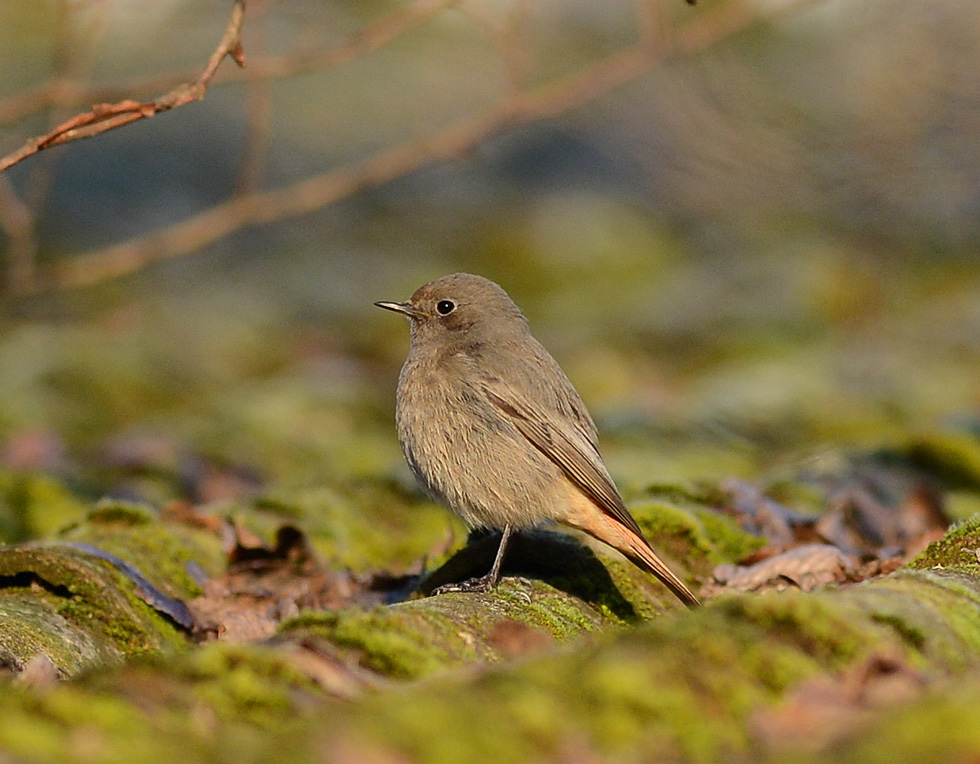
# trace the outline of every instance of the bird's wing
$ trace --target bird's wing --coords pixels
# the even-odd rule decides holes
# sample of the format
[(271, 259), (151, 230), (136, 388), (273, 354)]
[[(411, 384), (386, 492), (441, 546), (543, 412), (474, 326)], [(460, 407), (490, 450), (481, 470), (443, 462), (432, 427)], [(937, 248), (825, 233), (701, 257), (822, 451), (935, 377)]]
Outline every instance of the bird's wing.
[(579, 428), (570, 424), (564, 426), (551, 414), (542, 410), (498, 378), (483, 381), (483, 390), (491, 403), (509, 417), (520, 433), (535, 447), (559, 467), (570, 480), (604, 512), (644, 539), (642, 532), (628, 510), (604, 467), (595, 443)]

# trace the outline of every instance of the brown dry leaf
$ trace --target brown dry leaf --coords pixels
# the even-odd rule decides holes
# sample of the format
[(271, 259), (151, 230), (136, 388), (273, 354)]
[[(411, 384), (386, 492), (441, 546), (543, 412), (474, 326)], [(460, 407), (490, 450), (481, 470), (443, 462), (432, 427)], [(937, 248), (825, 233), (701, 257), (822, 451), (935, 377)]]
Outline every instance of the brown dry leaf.
[(297, 565), (315, 564), (313, 552), (305, 533), (295, 526), (287, 524), (277, 529), (275, 541), (271, 546), (265, 543), (254, 533), (244, 526), (232, 524), (234, 544), (228, 551), (229, 564), (233, 566), (252, 563), (264, 563), (290, 562)]
[(229, 522), (223, 517), (215, 514), (203, 512), (198, 508), (188, 502), (176, 500), (167, 503), (160, 509), (160, 518), (165, 522), (184, 525), (209, 531), (220, 536)]
[(917, 555), (929, 544), (942, 538), (950, 524), (950, 519), (946, 512), (943, 496), (939, 489), (931, 483), (922, 483), (907, 495), (900, 508), (899, 522), (901, 537), (905, 540), (904, 557), (909, 559)]
[(263, 612), (247, 609), (236, 612), (227, 612), (221, 623), (217, 636), (218, 641), (242, 643), (243, 642), (260, 642), (268, 639), (275, 633), (278, 627), (279, 620), (271, 615), (267, 609)]
[(367, 606), (391, 600), (414, 587), (415, 577), (395, 577), (385, 574), (356, 577), (344, 571), (328, 571), (315, 557), (305, 534), (293, 525), (283, 525), (277, 532), (274, 545), (265, 544), (246, 528), (226, 524), (229, 546), (229, 568), (226, 574), (203, 582), (203, 595), (187, 604), (195, 619), (195, 630), (202, 639), (214, 638), (232, 641), (260, 641), (269, 637), (281, 621), (306, 610), (330, 610), (355, 604)]
[(305, 609), (325, 609), (339, 602), (343, 576), (331, 576), (315, 558), (304, 533), (291, 525), (282, 526), (277, 532), (275, 545), (266, 545), (252, 532), (241, 526), (224, 523), (230, 568), (225, 575), (206, 581), (203, 585), (203, 595), (187, 604), (195, 619), (196, 630), (200, 635), (231, 641), (262, 641), (274, 633), (279, 622)]
[(754, 591), (771, 588), (782, 589), (791, 586), (807, 591), (830, 583), (850, 580), (858, 566), (856, 561), (835, 547), (821, 544), (808, 544), (774, 555), (749, 566), (727, 565), (718, 565), (713, 572), (715, 580), (726, 588), (741, 591)]
[(934, 483), (921, 475), (878, 465), (866, 465), (822, 480), (821, 486), (828, 496), (829, 510), (819, 517), (802, 514), (789, 509), (746, 482), (735, 479), (725, 480), (720, 486), (729, 494), (730, 504), (722, 509), (730, 514), (747, 530), (767, 538), (771, 545), (747, 556), (739, 566), (719, 566), (714, 573), (716, 581), (726, 587), (743, 591), (794, 586), (807, 590), (832, 582), (856, 581), (890, 572), (944, 534), (950, 523), (944, 508), (942, 494)]

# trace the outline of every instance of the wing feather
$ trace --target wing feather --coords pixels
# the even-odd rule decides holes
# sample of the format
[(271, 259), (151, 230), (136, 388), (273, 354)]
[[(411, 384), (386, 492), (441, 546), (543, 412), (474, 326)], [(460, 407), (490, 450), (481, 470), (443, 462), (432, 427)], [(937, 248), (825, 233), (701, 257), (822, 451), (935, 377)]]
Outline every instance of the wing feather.
[(499, 379), (491, 379), (484, 382), (484, 391), (489, 401), (508, 416), (522, 435), (536, 448), (560, 468), (571, 481), (603, 511), (645, 540), (641, 530), (629, 512), (604, 467), (595, 442), (577, 427), (563, 426), (550, 415), (539, 410)]

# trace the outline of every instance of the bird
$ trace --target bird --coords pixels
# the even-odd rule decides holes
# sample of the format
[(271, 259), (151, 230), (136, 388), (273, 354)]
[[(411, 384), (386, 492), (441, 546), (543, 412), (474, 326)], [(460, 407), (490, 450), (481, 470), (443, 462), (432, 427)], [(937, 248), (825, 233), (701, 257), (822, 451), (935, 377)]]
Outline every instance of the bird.
[(429, 494), (459, 516), (472, 529), (498, 530), (502, 534), (492, 567), (486, 575), (441, 587), (435, 591), (489, 592), (499, 584), (501, 568), (512, 533), (547, 522), (556, 522), (581, 531), (617, 550), (638, 567), (656, 576), (683, 604), (692, 608), (701, 604), (687, 586), (656, 554), (627, 508), (599, 453), (597, 429), (584, 403), (554, 358), (531, 334), (526, 318), (504, 289), (489, 279), (469, 273), (452, 273), (420, 286), (406, 302), (378, 301), (374, 305), (406, 316), (410, 326), (410, 350), (399, 375), (396, 397), (396, 426), (401, 449), (413, 474)]

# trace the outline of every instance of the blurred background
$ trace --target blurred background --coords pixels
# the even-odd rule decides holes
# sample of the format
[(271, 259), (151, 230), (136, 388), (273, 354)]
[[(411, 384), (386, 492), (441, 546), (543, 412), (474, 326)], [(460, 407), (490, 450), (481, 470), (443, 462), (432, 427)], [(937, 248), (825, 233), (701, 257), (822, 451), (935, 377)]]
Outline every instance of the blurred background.
[[(393, 432), (394, 388), (409, 341), (404, 321), (371, 306), (376, 299), (406, 299), (421, 284), (449, 271), (474, 271), (499, 282), (523, 308), (535, 333), (562, 364), (596, 417), (610, 469), (628, 495), (653, 483), (775, 477), (854, 448), (881, 447), (930, 429), (980, 430), (980, 6), (973, 0), (701, 0), (694, 8), (679, 0), (398, 2), (250, 1), (243, 28), (244, 74), (227, 59), (203, 100), (102, 135), (37, 154), (0, 175), (0, 257), (5, 271), (0, 336), (0, 461), (5, 472), (39, 471), (67, 482), (78, 495), (207, 502), (258, 494), (385, 485), (416, 499)], [(202, 70), (227, 24), (232, 4), (187, 0), (6, 0), (0, 10), (0, 156), (97, 102), (153, 98)], [(177, 238), (156, 262), (80, 288), (47, 276), (117, 245), (162, 246), (151, 237), (228, 202), (353, 168), (404, 145), (420, 166), (297, 214), (258, 214), (196, 244)], [(443, 131), (552, 93), (541, 113), (515, 109), (443, 162), (424, 158)]]

